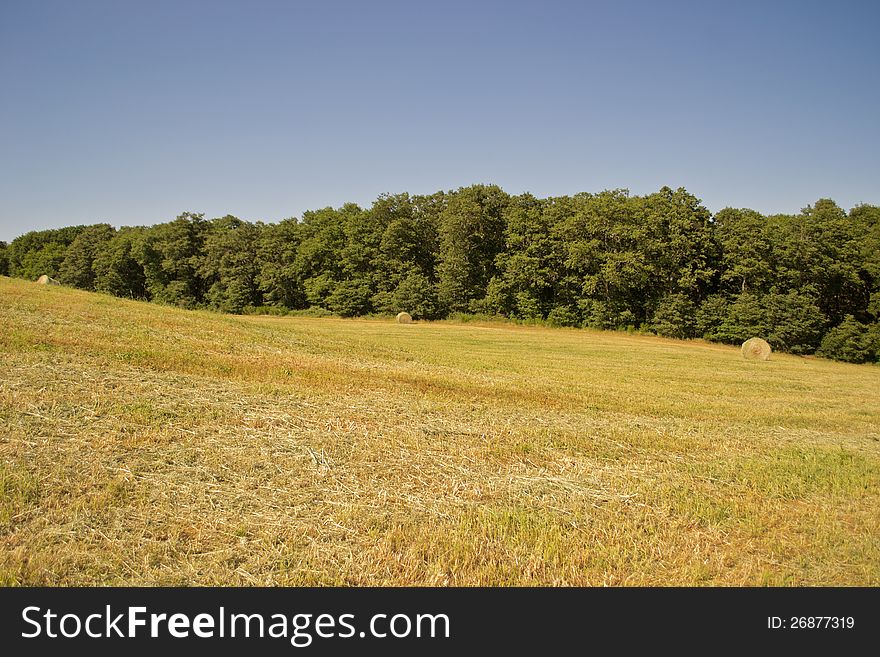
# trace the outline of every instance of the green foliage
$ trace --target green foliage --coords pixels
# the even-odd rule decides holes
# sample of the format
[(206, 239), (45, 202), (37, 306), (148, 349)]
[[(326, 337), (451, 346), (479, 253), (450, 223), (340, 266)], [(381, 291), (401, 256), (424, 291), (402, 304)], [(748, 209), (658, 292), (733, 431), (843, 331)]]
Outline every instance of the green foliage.
[(859, 261), (860, 266), (859, 275), (868, 294), (868, 301), (866, 312), (862, 317), (866, 320), (880, 320), (880, 206), (862, 204), (852, 209), (849, 216), (853, 224), (853, 231), (860, 246)]
[(683, 339), (696, 337), (696, 311), (695, 304), (687, 295), (680, 293), (666, 295), (660, 303), (654, 313), (650, 328), (657, 334), (662, 336)]
[(766, 339), (774, 348), (797, 354), (813, 353), (819, 346), (823, 332), (829, 321), (817, 303), (815, 295), (792, 290), (784, 294), (774, 293), (766, 296), (763, 303), (770, 330)]
[(382, 195), (373, 205), (369, 212), (373, 229), (379, 232), (378, 253), (373, 262), (372, 284), (376, 291), (372, 298), (373, 310), (393, 314), (404, 310), (417, 318), (435, 318), (439, 314), (435, 282), (435, 271), (438, 246), (438, 230), (439, 218), (446, 200), (445, 194), (439, 193), (432, 196)]
[(809, 287), (815, 291), (817, 305), (832, 324), (840, 323), (846, 314), (864, 314), (871, 293), (861, 276), (859, 232), (855, 223), (831, 200), (822, 199), (804, 209), (800, 215), (773, 218), (776, 240), (774, 252), (776, 285), (789, 289), (803, 289)]
[(367, 210), (351, 203), (317, 210), (273, 224), (251, 223), (229, 216), (207, 221), (199, 214), (185, 213), (168, 223), (116, 231), (107, 224), (34, 231), (0, 247), (0, 273), (33, 279), (45, 273), (72, 286), (191, 307), (209, 307), (236, 313), (270, 309), (274, 313), (305, 311), (349, 316), (406, 311), (418, 318), (505, 317), (523, 323), (650, 331), (677, 339), (698, 337), (735, 344), (755, 336), (765, 337), (777, 350), (812, 353), (850, 360), (871, 360), (872, 328), (880, 319), (880, 206), (859, 205), (848, 214), (832, 201), (822, 198), (797, 214), (766, 216), (752, 210), (725, 208), (712, 217), (699, 199), (682, 188), (664, 187), (652, 194), (637, 197), (622, 189), (541, 199), (527, 193), (511, 197), (495, 185), (475, 185), (433, 195), (383, 194)]
[(849, 218), (853, 225), (854, 232), (858, 239), (861, 246), (861, 261), (863, 266), (871, 275), (874, 281), (880, 280), (880, 206), (861, 204), (855, 207), (850, 211)]
[(514, 295), (510, 288), (510, 282), (499, 276), (493, 276), (487, 285), (486, 294), (482, 300), (471, 302), (471, 306), (475, 312), (490, 315), (512, 316), (514, 307)]
[(547, 324), (551, 326), (568, 327), (576, 327), (580, 325), (580, 320), (576, 311), (571, 308), (564, 306), (557, 306), (550, 311), (546, 319)]
[(562, 241), (561, 249), (568, 276), (563, 277), (569, 288), (563, 288), (564, 297), (569, 297), (581, 308), (587, 325), (596, 328), (612, 328), (647, 319), (647, 307), (656, 293), (650, 290), (652, 279), (651, 264), (647, 258), (650, 235), (650, 227), (644, 216), (638, 199), (630, 197), (626, 190), (612, 190), (595, 195), (579, 194), (569, 201), (559, 200), (552, 206), (553, 224), (552, 232)]
[(822, 340), (818, 354), (825, 357), (852, 363), (876, 362), (880, 356), (880, 324), (867, 325), (857, 321), (852, 315), (848, 315), (841, 324), (829, 331)]
[(143, 299), (149, 299), (146, 284), (146, 277), (142, 266), (135, 256), (135, 248), (142, 238), (145, 229), (125, 227), (116, 232), (110, 239), (102, 243), (93, 260), (94, 286), (96, 290), (109, 293), (116, 296)]
[[(717, 323), (706, 331), (703, 336), (709, 339), (732, 344), (739, 344), (752, 337), (765, 337), (769, 332), (769, 327), (765, 310), (761, 302), (761, 297), (755, 294), (747, 292), (734, 297), (729, 303), (723, 304), (714, 299), (711, 305), (715, 313), (711, 318)], [(707, 323), (709, 319), (704, 316), (703, 322)]]
[(528, 320), (537, 320), (542, 318), (541, 306), (538, 298), (532, 292), (519, 292), (515, 294), (515, 317)]
[(544, 209), (547, 203), (529, 194), (513, 197), (504, 212), (505, 230), (505, 250), (497, 256), (496, 262), (500, 277), (493, 277), (489, 282), (482, 308), (518, 318), (531, 320), (543, 318), (556, 304), (556, 294), (560, 274), (564, 272), (562, 265), (563, 259), (561, 244), (552, 231), (554, 217)]
[(435, 319), (438, 315), (438, 305), (435, 287), (425, 275), (419, 271), (413, 270), (403, 278), (392, 295), (392, 304), (389, 309), (391, 313), (407, 312), (415, 319)]
[(364, 279), (349, 279), (335, 284), (332, 292), (326, 296), (324, 302), (327, 308), (343, 317), (349, 317), (366, 314), (370, 308), (370, 286)]
[(751, 337), (763, 337), (776, 349), (798, 353), (812, 353), (818, 347), (827, 319), (818, 307), (812, 295), (792, 290), (784, 294), (773, 292), (763, 295), (748, 293), (741, 294), (726, 303), (717, 297), (709, 299), (697, 316), (696, 327), (701, 330), (705, 338), (738, 345)]
[(207, 286), (205, 279), (201, 273), (204, 256), (204, 247), (208, 224), (204, 219), (204, 215), (186, 212), (180, 215), (174, 221), (145, 229), (133, 249), (134, 254), (145, 274), (147, 290), (153, 300), (185, 307), (197, 307), (203, 303)]
[(729, 311), (730, 302), (726, 294), (715, 294), (707, 297), (704, 301), (697, 309), (695, 315), (695, 327), (697, 335), (712, 340), (721, 341), (719, 331), (726, 318)]
[(303, 285), (304, 289), (304, 293), (308, 303), (311, 306), (323, 307), (327, 298), (332, 294), (338, 284), (330, 274), (321, 274), (319, 275), (310, 277), (304, 281)]
[(449, 197), (449, 201), (439, 217), (439, 253), (437, 273), (438, 281), (438, 301), (445, 312), (464, 311), (470, 308), (471, 302), (483, 298), (489, 281), (496, 272), (495, 259), (504, 249), (504, 210), (510, 197), (498, 187), (493, 185), (476, 185), (460, 189)]
[(649, 233), (641, 249), (644, 260), (648, 265), (652, 282), (650, 289), (653, 293), (651, 300), (659, 300), (662, 296), (683, 294), (694, 300), (699, 300), (704, 296), (716, 275), (718, 255), (711, 224), (711, 215), (698, 198), (681, 188), (674, 191), (666, 186), (658, 192), (643, 198), (640, 202), (643, 207), (641, 213), (649, 229)]
[(18, 270), (19, 275), (30, 280), (35, 280), (45, 274), (55, 279), (65, 258), (66, 248), (63, 244), (55, 242), (49, 242), (36, 249), (30, 250), (22, 256)]
[(58, 278), (58, 273), (65, 256), (66, 249), (86, 227), (81, 225), (55, 229), (29, 232), (13, 240), (6, 249), (7, 254), (9, 275), (30, 280), (35, 280), (44, 274), (54, 278)]
[(212, 221), (206, 235), (204, 245), (204, 253), (198, 273), (204, 280), (208, 287), (205, 299), (210, 305), (225, 312), (240, 313), (248, 306), (259, 305), (262, 301), (262, 294), (259, 288), (260, 265), (257, 254), (263, 224), (252, 224), (231, 216), (226, 216)]
[(266, 301), (273, 306), (294, 309), (300, 309), (306, 307), (306, 297), (303, 285), (302, 272), (297, 265), (297, 258), (301, 241), (300, 223), (291, 217), (276, 224), (266, 225), (263, 229), (257, 245), (256, 263), (260, 266), (257, 282)]
[(111, 240), (115, 233), (115, 229), (108, 224), (98, 224), (88, 227), (80, 232), (66, 249), (64, 259), (59, 268), (58, 273), (59, 281), (64, 284), (88, 290), (95, 290), (95, 278), (94, 263), (95, 259), (107, 242)]
[(720, 265), (721, 273), (720, 279), (724, 289), (733, 293), (760, 292), (768, 291), (773, 282), (772, 259), (773, 234), (768, 223), (762, 215), (752, 210), (742, 210), (725, 208), (715, 216), (715, 235), (721, 251)]
[(610, 330), (624, 327), (623, 319), (632, 319), (633, 315), (627, 311), (618, 312), (607, 302), (589, 298), (579, 299), (578, 306), (581, 314), (584, 318), (584, 325), (594, 329)]

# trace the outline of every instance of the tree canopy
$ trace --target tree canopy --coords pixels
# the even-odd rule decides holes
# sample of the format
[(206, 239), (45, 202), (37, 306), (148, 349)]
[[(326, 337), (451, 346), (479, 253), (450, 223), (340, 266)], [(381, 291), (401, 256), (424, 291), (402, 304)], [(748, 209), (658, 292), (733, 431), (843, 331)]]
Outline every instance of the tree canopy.
[(702, 338), (735, 344), (759, 335), (781, 350), (858, 362), (874, 362), (880, 355), (880, 207), (862, 204), (846, 212), (830, 199), (820, 199), (797, 214), (765, 216), (755, 210), (726, 208), (713, 216), (688, 190), (667, 188), (639, 197), (623, 189), (540, 199), (530, 194), (510, 195), (496, 185), (475, 185), (433, 195), (383, 194), (367, 209), (352, 203), (314, 210), (278, 223), (252, 223), (229, 215), (207, 221), (202, 214), (187, 212), (164, 224), (116, 229), (106, 223), (30, 232), (0, 246), (0, 274), (33, 279), (45, 273), (70, 286), (193, 308), (212, 308), (231, 313), (313, 310), (347, 316), (405, 311), (417, 318), (436, 319), (459, 313), (477, 313), (561, 326), (640, 330), (674, 338)]

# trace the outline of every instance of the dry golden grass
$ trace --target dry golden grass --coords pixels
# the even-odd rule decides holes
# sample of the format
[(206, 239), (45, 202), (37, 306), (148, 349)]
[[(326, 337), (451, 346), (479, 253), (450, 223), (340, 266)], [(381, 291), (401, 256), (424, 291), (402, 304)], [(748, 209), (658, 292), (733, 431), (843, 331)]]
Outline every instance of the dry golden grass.
[(558, 329), (423, 323), (402, 327), (391, 321), (236, 317), (180, 310), (0, 278), (0, 582), (7, 584), (238, 584), (453, 585), (880, 584), (880, 369), (776, 354), (770, 362), (744, 362), (737, 348), (621, 334)]

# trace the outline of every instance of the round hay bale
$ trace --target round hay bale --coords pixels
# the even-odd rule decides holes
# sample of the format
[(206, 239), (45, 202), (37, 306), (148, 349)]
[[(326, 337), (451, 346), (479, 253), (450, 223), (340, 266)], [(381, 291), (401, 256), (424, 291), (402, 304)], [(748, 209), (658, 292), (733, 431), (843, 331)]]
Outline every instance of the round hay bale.
[(755, 360), (766, 361), (770, 359), (770, 355), (772, 351), (771, 346), (764, 340), (758, 337), (754, 337), (742, 343), (741, 351), (743, 358), (749, 360)]
[(54, 279), (44, 274), (39, 277), (36, 282), (43, 285), (60, 285), (60, 283)]
[(409, 313), (403, 312), (397, 313), (396, 319), (397, 323), (402, 324), (409, 324), (413, 321), (412, 317)]

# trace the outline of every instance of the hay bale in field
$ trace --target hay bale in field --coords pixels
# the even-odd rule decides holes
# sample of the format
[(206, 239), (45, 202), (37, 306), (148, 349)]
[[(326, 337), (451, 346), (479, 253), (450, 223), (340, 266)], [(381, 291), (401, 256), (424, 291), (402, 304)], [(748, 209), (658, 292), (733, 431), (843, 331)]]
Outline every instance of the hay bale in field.
[(412, 317), (409, 313), (403, 312), (397, 313), (396, 319), (397, 323), (402, 324), (409, 324), (413, 321)]
[(742, 344), (741, 351), (743, 358), (749, 360), (755, 360), (766, 361), (770, 359), (770, 355), (772, 351), (771, 346), (765, 340), (755, 337), (746, 341)]
[(61, 285), (58, 281), (44, 274), (39, 277), (36, 282), (43, 285)]

